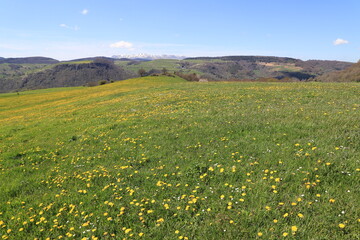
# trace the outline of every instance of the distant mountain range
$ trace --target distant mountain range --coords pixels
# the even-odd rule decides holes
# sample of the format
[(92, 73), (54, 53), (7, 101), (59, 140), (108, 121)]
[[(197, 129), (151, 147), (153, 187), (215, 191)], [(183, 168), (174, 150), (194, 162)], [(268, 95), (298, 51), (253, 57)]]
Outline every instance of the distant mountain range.
[(58, 63), (59, 61), (55, 59), (44, 57), (34, 57), (16, 58), (6, 58), (0, 57), (0, 64), (6, 63), (13, 64), (51, 64)]
[(181, 60), (186, 58), (185, 56), (169, 55), (154, 55), (150, 54), (140, 53), (141, 54), (125, 55), (116, 55), (112, 56), (112, 58), (117, 59), (123, 59), (140, 60), (149, 60), (166, 59), (172, 59)]

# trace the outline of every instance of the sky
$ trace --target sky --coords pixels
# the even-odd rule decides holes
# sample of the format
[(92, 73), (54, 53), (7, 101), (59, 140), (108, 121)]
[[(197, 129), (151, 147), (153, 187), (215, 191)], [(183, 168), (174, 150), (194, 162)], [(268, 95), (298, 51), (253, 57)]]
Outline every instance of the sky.
[(141, 53), (152, 54), (169, 54), (193, 57), (202, 56), (252, 55), (291, 57), (306, 60), (310, 59), (335, 60), (357, 62), (360, 58), (360, 0), (220, 0), (61, 0), (0, 0), (0, 57), (17, 57), (44, 56), (62, 60), (99, 56), (132, 55)]

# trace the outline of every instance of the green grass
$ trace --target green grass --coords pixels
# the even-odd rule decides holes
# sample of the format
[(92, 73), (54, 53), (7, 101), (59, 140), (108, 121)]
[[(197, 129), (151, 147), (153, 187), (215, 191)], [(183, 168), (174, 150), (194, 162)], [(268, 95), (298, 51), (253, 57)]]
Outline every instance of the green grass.
[(91, 88), (85, 87), (42, 90), (0, 95), (0, 236), (4, 239), (95, 239), (340, 239), (360, 239), (360, 198), (359, 85), (336, 83), (188, 83), (179, 78), (148, 77), (128, 80)]

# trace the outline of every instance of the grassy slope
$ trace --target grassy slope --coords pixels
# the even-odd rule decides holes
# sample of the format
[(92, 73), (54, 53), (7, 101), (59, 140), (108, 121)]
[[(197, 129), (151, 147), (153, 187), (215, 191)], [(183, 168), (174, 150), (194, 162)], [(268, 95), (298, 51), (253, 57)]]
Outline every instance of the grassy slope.
[(181, 236), (186, 239), (253, 239), (257, 238), (272, 239), (286, 238), (301, 239), (356, 239), (360, 237), (359, 182), (359, 90), (359, 84), (243, 83), (187, 83), (178, 78), (149, 77), (129, 80), (92, 88), (74, 88), (42, 90), (0, 95), (0, 236), (13, 239), (52, 238), (70, 238), (79, 239), (86, 237), (139, 239), (143, 232), (142, 239), (175, 239)]

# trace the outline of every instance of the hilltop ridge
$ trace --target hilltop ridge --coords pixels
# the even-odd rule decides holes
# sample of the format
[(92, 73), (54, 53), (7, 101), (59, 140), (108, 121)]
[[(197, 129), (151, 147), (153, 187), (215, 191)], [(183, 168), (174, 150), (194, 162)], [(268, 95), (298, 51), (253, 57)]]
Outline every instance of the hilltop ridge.
[[(138, 55), (127, 55), (113, 56), (119, 58), (99, 57), (92, 57), (63, 61), (59, 61), (55, 59), (43, 57), (11, 58), (4, 58), (0, 59), (0, 92), (6, 92), (18, 90), (55, 87), (76, 86), (86, 85), (100, 81), (116, 81), (138, 76), (145, 76), (165, 72), (178, 73), (178, 75), (188, 74), (196, 74), (197, 78), (206, 79), (209, 81), (307, 81), (312, 80), (322, 75), (335, 71), (340, 71), (349, 67), (354, 63), (337, 61), (317, 60), (311, 60), (305, 61), (298, 59), (287, 57), (265, 56), (235, 56), (183, 58), (179, 56), (169, 55), (151, 55), (142, 54)], [(110, 68), (103, 65), (90, 64), (100, 59), (109, 63)]]
[(165, 59), (172, 59), (181, 60), (186, 58), (186, 56), (168, 55), (165, 54), (161, 55), (152, 54), (140, 53), (141, 54), (136, 54), (118, 55), (113, 55), (112, 58), (117, 59), (122, 59), (141, 60), (148, 60)]
[(0, 64), (6, 63), (13, 64), (54, 64), (60, 62), (57, 60), (52, 58), (37, 56), (36, 57), (32, 57), (16, 58), (4, 58), (0, 57)]

